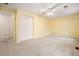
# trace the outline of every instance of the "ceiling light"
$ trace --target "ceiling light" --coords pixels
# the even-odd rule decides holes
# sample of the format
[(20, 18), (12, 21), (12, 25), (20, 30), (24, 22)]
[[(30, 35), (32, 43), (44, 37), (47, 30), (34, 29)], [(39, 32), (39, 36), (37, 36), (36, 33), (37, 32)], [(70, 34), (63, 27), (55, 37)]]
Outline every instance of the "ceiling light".
[(52, 16), (54, 14), (51, 12), (46, 13), (47, 16)]
[(51, 12), (48, 14), (51, 16), (54, 14)]

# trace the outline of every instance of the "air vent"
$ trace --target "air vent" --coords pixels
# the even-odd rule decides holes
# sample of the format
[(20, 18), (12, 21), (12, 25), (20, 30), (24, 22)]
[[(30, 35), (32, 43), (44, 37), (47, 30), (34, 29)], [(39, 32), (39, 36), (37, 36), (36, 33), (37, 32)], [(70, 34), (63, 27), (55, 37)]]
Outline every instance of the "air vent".
[(7, 3), (3, 3), (7, 5), (9, 4)]
[(68, 8), (67, 4), (66, 6), (65, 4), (64, 8)]

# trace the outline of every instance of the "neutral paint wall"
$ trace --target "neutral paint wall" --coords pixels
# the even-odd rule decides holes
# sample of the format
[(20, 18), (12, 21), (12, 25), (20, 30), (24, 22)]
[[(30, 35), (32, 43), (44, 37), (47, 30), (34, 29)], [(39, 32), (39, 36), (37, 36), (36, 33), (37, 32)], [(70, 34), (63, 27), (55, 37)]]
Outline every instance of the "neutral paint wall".
[(73, 37), (79, 37), (79, 25), (78, 27), (79, 23), (79, 13), (74, 15), (67, 16), (54, 18), (51, 19), (39, 16), (38, 16), (33, 13), (25, 12), (22, 10), (17, 9), (16, 16), (16, 24), (15, 22), (16, 26), (16, 32), (15, 30), (16, 34), (16, 41), (18, 38), (17, 39), (18, 35), (19, 34), (17, 34), (19, 29), (18, 28), (19, 22), (18, 24), (19, 20), (19, 16), (20, 14), (24, 14), (28, 16), (32, 16), (33, 18), (33, 36), (34, 38), (38, 38), (53, 34), (58, 35), (68, 36)]
[(52, 18), (50, 22), (50, 33), (56, 35), (66, 36), (73, 37), (78, 37), (79, 39), (79, 13), (76, 14), (68, 16), (60, 17), (56, 18)]
[[(14, 23), (13, 27), (14, 26), (13, 30), (13, 34), (16, 40), (18, 39), (17, 36), (18, 38), (18, 33), (19, 27), (18, 29), (19, 22), (18, 24), (19, 20), (19, 16), (20, 14), (24, 14), (28, 16), (32, 16), (33, 18), (33, 36), (34, 38), (38, 38), (53, 34), (58, 35), (68, 36), (75, 37), (79, 37), (79, 13), (73, 15), (61, 17), (53, 18), (51, 19), (39, 16), (36, 15), (36, 14), (28, 12), (24, 12), (23, 10), (18, 10), (20, 9), (14, 10), (7, 7), (1, 6), (0, 7), (0, 12), (3, 12), (11, 15), (15, 15), (12, 17), (14, 18), (13, 25)], [(16, 11), (16, 16), (15, 14)]]
[(26, 17), (29, 16), (33, 17), (33, 30), (32, 28), (33, 32), (33, 38), (38, 38), (43, 37), (49, 35), (49, 19), (48, 19), (44, 17), (38, 16), (32, 13), (29, 13), (25, 12), (22, 10), (17, 9), (16, 18), (16, 39), (18, 42), (19, 38), (19, 23), (20, 19), (19, 21), (19, 16), (23, 14), (24, 15), (26, 15)]
[(35, 16), (34, 19), (34, 38), (44, 37), (45, 36), (49, 35), (49, 19), (43, 17), (37, 16)]

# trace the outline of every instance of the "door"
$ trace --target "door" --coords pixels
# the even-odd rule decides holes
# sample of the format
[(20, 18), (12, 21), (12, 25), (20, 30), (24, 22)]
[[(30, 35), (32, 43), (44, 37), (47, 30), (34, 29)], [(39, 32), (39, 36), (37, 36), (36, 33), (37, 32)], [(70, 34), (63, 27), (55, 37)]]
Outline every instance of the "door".
[(10, 14), (2, 12), (0, 12), (0, 41), (4, 39), (11, 38), (13, 37), (13, 16)]
[(18, 16), (20, 17), (19, 20), (19, 41), (27, 40), (28, 39), (32, 39), (33, 37), (33, 18), (30, 16), (22, 15)]

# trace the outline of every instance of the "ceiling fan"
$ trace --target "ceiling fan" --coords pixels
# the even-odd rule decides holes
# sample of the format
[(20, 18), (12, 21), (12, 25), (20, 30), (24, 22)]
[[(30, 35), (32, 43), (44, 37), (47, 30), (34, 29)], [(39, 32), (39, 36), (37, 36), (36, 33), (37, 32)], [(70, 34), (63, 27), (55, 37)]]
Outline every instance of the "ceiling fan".
[(55, 8), (61, 5), (61, 3), (57, 3), (57, 4), (53, 6), (50, 8), (49, 8), (40, 15), (44, 15), (48, 13), (48, 16), (53, 14), (50, 12), (55, 11)]

